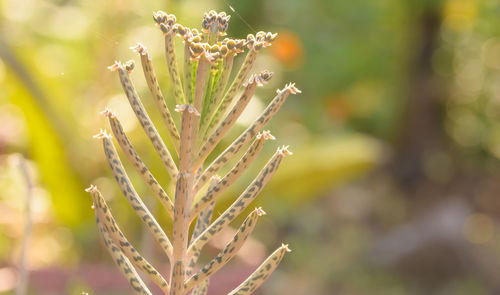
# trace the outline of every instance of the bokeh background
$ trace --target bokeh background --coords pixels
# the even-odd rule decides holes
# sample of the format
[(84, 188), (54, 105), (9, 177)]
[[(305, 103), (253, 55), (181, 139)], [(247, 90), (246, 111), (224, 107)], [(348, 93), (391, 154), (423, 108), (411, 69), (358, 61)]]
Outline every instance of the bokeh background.
[[(169, 268), (112, 180), (100, 144), (91, 137), (107, 123), (98, 113), (108, 105), (120, 115), (128, 133), (155, 174), (166, 185), (170, 182), (126, 101), (116, 76), (105, 68), (116, 60), (138, 59), (128, 48), (139, 41), (149, 47), (165, 93), (170, 93), (160, 31), (153, 25), (152, 12), (159, 9), (176, 14), (179, 23), (199, 28), (203, 11), (223, 10), (232, 15), (228, 34), (239, 37), (262, 30), (280, 33), (273, 46), (261, 51), (255, 69), (268, 68), (276, 73), (271, 83), (259, 91), (237, 130), (252, 120), (285, 82), (294, 81), (303, 93), (290, 99), (268, 127), (279, 140), (266, 147), (260, 160), (226, 196), (217, 213), (249, 182), (278, 144), (290, 144), (295, 156), (288, 158), (256, 203), (269, 213), (258, 225), (252, 240), (240, 256), (216, 275), (211, 294), (221, 294), (235, 286), (284, 240), (294, 250), (257, 294), (371, 294), (500, 294), (500, 2), (496, 0), (383, 0), (375, 1), (295, 0), (149, 1), (139, 0), (0, 0), (0, 294), (14, 294), (25, 230), (26, 204), (30, 204), (32, 225), (25, 262), (29, 275), (29, 294), (132, 294), (100, 242), (93, 219), (90, 198), (83, 190), (90, 183), (98, 184), (108, 200), (117, 219), (131, 240), (161, 269)], [(135, 173), (130, 173), (137, 187), (167, 229), (170, 223)], [(153, 118), (159, 119), (147, 94), (147, 86), (139, 70), (132, 75)], [(206, 251), (208, 259), (220, 245), (212, 244)], [(234, 131), (224, 143), (237, 136)]]

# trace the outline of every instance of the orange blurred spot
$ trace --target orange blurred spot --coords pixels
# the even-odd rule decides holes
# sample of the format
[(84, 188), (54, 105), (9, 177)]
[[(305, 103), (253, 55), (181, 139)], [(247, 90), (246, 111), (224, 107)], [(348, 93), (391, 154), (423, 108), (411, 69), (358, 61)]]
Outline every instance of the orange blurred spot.
[(299, 66), (302, 62), (303, 58), (303, 50), (302, 43), (296, 33), (290, 32), (284, 31), (286, 32), (279, 32), (278, 37), (273, 43), (272, 50), (274, 57), (288, 67), (295, 67)]

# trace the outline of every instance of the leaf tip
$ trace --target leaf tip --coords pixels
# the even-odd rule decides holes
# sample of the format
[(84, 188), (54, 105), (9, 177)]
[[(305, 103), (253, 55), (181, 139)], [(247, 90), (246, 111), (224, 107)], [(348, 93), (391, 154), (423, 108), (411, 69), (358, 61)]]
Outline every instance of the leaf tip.
[(179, 112), (183, 112), (187, 107), (187, 105), (185, 104), (181, 105), (176, 105), (174, 111)]
[(200, 116), (200, 114), (198, 110), (193, 106), (188, 104), (184, 104), (182, 105), (176, 105), (175, 110), (175, 111), (180, 113), (186, 111), (186, 110), (190, 113), (195, 115), (196, 116)]
[(133, 70), (135, 68), (135, 64), (134, 60), (130, 60), (126, 62), (124, 66), (125, 70), (130, 74)]
[(115, 61), (112, 65), (108, 66), (107, 69), (113, 72), (113, 71), (117, 71), (119, 69), (123, 67), (123, 66), (120, 61)]
[(94, 185), (92, 184), (91, 183), (89, 187), (85, 189), (85, 192), (87, 192), (91, 193), (96, 191), (97, 189), (98, 188)]
[(282, 90), (278, 89), (277, 92), (279, 94), (286, 92), (289, 92), (291, 94), (297, 94), (301, 93), (301, 89), (300, 91), (295, 85), (295, 83), (291, 83), (290, 81), (290, 83), (285, 85), (285, 86)]
[(160, 28), (164, 34), (167, 34), (172, 32), (172, 28), (176, 21), (176, 19), (175, 15), (171, 14), (170, 15), (160, 10), (161, 11), (154, 12), (153, 14), (153, 18), (156, 23)]
[(274, 73), (267, 70), (265, 70), (257, 74), (253, 74), (248, 80), (248, 81), (243, 84), (244, 87), (247, 87), (255, 83), (257, 86), (261, 87), (265, 85), (272, 77)]
[(99, 133), (93, 136), (93, 138), (99, 139), (103, 139), (107, 138), (108, 139), (112, 137), (105, 129), (101, 129)]
[(139, 54), (140, 55), (147, 55), (147, 49), (142, 43), (138, 42), (137, 43), (135, 46), (130, 47), (131, 50)]
[(262, 216), (268, 214), (261, 208), (263, 207), (257, 207), (259, 208), (255, 208), (255, 212), (256, 212), (258, 216)]
[(110, 71), (127, 70), (128, 73), (130, 74), (134, 68), (135, 66), (135, 62), (132, 60), (128, 60), (124, 65), (122, 62), (118, 61), (116, 61), (111, 65), (107, 67)]
[(218, 175), (214, 175), (216, 176), (212, 176), (212, 178), (211, 178), (213, 182), (218, 183), (221, 181), (221, 177)]
[(288, 244), (286, 244), (282, 243), (281, 248), (283, 250), (287, 252), (291, 252), (292, 250), (290, 249)]
[(288, 146), (283, 146), (280, 148), (278, 148), (278, 151), (281, 157), (285, 157), (288, 156), (293, 155), (293, 151), (292, 153), (289, 149), (288, 151), (289, 146), (287, 145)]
[(263, 131), (257, 135), (257, 139), (259, 139), (263, 137), (266, 140), (276, 140), (276, 138), (271, 134), (269, 130), (265, 130), (267, 131)]
[(99, 113), (105, 117), (112, 118), (116, 118), (116, 114), (111, 111), (107, 106), (103, 111), (102, 111)]

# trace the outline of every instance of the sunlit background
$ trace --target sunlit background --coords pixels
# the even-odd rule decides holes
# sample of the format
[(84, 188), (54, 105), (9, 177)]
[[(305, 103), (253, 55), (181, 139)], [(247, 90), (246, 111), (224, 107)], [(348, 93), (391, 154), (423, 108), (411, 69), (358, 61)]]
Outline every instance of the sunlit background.
[[(228, 34), (239, 38), (261, 30), (280, 33), (273, 46), (260, 52), (255, 71), (267, 68), (276, 74), (271, 83), (259, 90), (236, 129), (223, 143), (228, 144), (265, 106), (283, 84), (293, 80), (304, 93), (290, 98), (268, 127), (278, 140), (265, 148), (260, 159), (226, 196), (215, 214), (219, 214), (234, 196), (240, 193), (279, 144), (290, 144), (295, 156), (286, 159), (278, 173), (256, 201), (269, 215), (259, 221), (253, 238), (234, 261), (215, 276), (210, 294), (221, 294), (239, 284), (281, 242), (288, 242), (293, 251), (256, 294), (374, 295), (379, 294), (500, 294), (500, 2), (496, 0), (350, 0), (225, 0), (158, 1), (136, 0), (0, 0), (0, 294), (15, 294), (23, 240), (28, 244), (25, 262), (29, 277), (28, 294), (133, 294), (101, 244), (94, 222), (90, 196), (83, 191), (91, 182), (99, 186), (112, 208), (116, 218), (136, 246), (163, 271), (169, 267), (114, 183), (99, 143), (91, 137), (108, 123), (99, 114), (107, 105), (119, 114), (133, 142), (162, 183), (170, 182), (127, 102), (116, 75), (105, 69), (116, 60), (138, 59), (129, 47), (139, 41), (149, 47), (165, 94), (171, 93), (160, 31), (153, 25), (152, 12), (160, 9), (175, 14), (181, 24), (200, 28), (202, 12), (214, 9), (232, 14)], [(169, 232), (170, 222), (138, 177), (130, 173), (137, 188)], [(140, 70), (131, 74), (153, 118), (159, 120)], [(26, 206), (29, 202), (32, 224), (30, 239), (25, 239)], [(221, 245), (211, 244), (205, 258), (213, 256)]]

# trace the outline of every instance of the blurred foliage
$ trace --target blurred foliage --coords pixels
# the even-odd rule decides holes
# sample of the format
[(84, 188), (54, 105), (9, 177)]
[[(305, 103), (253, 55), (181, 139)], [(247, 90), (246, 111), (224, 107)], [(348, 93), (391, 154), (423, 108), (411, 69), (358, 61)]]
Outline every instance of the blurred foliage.
[[(161, 34), (153, 24), (151, 13), (160, 9), (176, 14), (182, 24), (198, 27), (203, 12), (211, 9), (224, 10), (232, 15), (228, 34), (242, 37), (260, 30), (280, 33), (275, 45), (260, 54), (254, 71), (266, 68), (275, 72), (272, 82), (257, 92), (258, 100), (252, 102), (240, 123), (253, 119), (285, 82), (295, 81), (304, 94), (289, 100), (268, 127), (281, 142), (289, 144), (296, 155), (288, 160), (257, 201), (271, 214), (256, 233), (254, 255), (262, 243), (268, 246), (287, 239), (294, 251), (273, 281), (264, 286), (261, 294), (497, 294), (500, 289), (495, 268), (500, 260), (500, 240), (498, 234), (499, 203), (494, 196), (498, 196), (500, 145), (500, 2), (495, 0), (387, 0), (383, 1), (283, 0), (163, 1), (123, 0), (100, 1), (56, 0), (0, 0), (0, 223), (0, 293), (12, 294), (22, 235), (24, 185), (14, 159), (17, 153), (28, 159), (35, 179), (33, 220), (35, 224), (29, 257), (33, 294), (108, 294), (128, 292), (100, 246), (90, 210), (91, 200), (82, 190), (91, 182), (100, 187), (129, 236), (160, 265), (165, 258), (155, 256), (155, 250), (113, 182), (99, 144), (91, 136), (107, 124), (98, 113), (108, 105), (119, 114), (134, 145), (160, 181), (167, 186), (170, 181), (141, 131), (114, 75), (105, 70), (115, 59), (126, 60), (137, 57), (127, 48), (139, 41), (149, 47), (165, 94), (171, 92), (164, 60)], [(420, 213), (432, 212), (441, 199), (450, 195), (462, 197), (468, 209), (452, 247), (459, 257), (440, 260), (439, 265), (452, 265), (461, 259), (472, 269), (460, 272), (431, 270), (435, 280), (427, 279), (420, 271), (437, 260), (416, 259), (409, 269), (397, 264), (376, 264), (370, 255), (377, 241), (400, 226), (417, 223)], [(397, 165), (399, 152), (413, 148), (403, 138), (409, 134), (424, 143), (432, 141), (407, 127), (416, 104), (431, 92), (438, 119), (432, 128), (441, 131), (441, 145), (419, 151), (425, 181), (405, 191), (387, 166)], [(147, 86), (141, 74), (133, 73), (134, 80), (154, 120), (160, 121), (148, 96)], [(155, 204), (137, 175), (130, 176), (152, 208)], [(265, 156), (240, 182), (240, 190), (263, 162)], [(426, 111), (414, 115), (417, 125), (428, 120)], [(437, 28), (436, 40), (428, 40), (434, 22)], [(482, 212), (481, 218), (465, 219), (476, 211)], [(168, 233), (170, 221), (159, 211)], [(241, 259), (242, 269), (253, 263)], [(419, 71), (427, 60), (431, 68)], [(270, 153), (275, 147), (267, 146), (263, 153)], [(371, 171), (366, 181), (359, 179)], [(157, 129), (166, 134), (160, 123)]]

